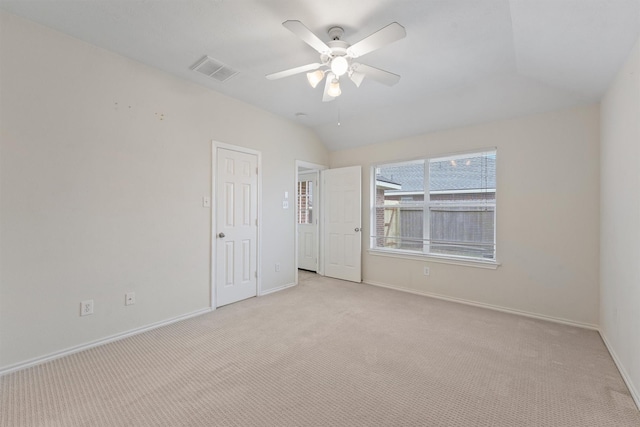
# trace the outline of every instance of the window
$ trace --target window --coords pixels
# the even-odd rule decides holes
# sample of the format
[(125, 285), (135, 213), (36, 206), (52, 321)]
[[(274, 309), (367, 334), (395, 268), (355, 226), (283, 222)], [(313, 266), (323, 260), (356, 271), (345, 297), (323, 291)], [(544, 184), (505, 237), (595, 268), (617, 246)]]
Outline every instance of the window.
[(297, 220), (298, 224), (312, 224), (313, 218), (312, 219), (313, 207), (313, 181), (299, 181), (297, 189), (297, 198), (298, 216)]
[(483, 152), (379, 165), (374, 166), (374, 180), (375, 200), (372, 211), (372, 224), (371, 249), (387, 251), (417, 253), (440, 256), (490, 260), (495, 260), (496, 151)]

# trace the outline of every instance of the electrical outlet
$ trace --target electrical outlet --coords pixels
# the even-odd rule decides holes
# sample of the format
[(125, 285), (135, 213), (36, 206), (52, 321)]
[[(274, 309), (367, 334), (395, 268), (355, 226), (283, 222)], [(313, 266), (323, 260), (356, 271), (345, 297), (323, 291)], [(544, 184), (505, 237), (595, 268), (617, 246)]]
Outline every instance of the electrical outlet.
[(275, 270), (276, 272), (280, 272), (280, 265), (281, 264), (277, 263), (275, 265)]
[(81, 306), (80, 313), (81, 316), (92, 315), (94, 311), (94, 304), (93, 300), (87, 300), (81, 302)]
[(127, 306), (135, 304), (135, 298), (136, 300), (135, 293), (136, 292), (130, 292), (125, 294), (125, 305)]
[(424, 276), (429, 276), (430, 274), (430, 268), (428, 267), (424, 267)]

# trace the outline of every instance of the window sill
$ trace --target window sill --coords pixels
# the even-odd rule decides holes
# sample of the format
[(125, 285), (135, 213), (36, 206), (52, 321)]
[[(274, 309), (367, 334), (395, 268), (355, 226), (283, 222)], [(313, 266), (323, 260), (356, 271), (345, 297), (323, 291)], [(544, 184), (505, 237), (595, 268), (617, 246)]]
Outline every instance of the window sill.
[(499, 262), (491, 260), (478, 260), (460, 257), (445, 256), (441, 256), (430, 254), (422, 254), (396, 250), (386, 250), (368, 249), (368, 254), (375, 256), (379, 256), (406, 259), (433, 262), (454, 265), (456, 265), (495, 270), (500, 266)]

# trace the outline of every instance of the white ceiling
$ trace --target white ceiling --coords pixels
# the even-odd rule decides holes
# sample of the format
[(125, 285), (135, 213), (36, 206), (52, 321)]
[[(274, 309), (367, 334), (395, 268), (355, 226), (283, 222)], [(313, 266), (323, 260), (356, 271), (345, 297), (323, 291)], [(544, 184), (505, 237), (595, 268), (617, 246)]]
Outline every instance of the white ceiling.
[[(335, 0), (44, 0), (0, 1), (1, 8), (180, 77), (192, 81), (313, 128), (331, 151), (444, 129), (572, 106), (599, 100), (640, 35), (640, 0)], [(400, 82), (391, 88), (366, 78), (359, 89), (345, 81), (342, 95), (333, 102), (322, 103), (322, 84), (311, 90), (304, 73), (276, 81), (268, 81), (264, 75), (318, 61), (318, 54), (280, 24), (289, 19), (300, 20), (323, 40), (328, 42), (327, 28), (338, 25), (346, 29), (343, 39), (352, 44), (394, 21), (406, 27), (407, 37), (360, 58), (360, 62), (402, 75)], [(221, 84), (189, 69), (205, 54), (239, 71), (238, 75)]]

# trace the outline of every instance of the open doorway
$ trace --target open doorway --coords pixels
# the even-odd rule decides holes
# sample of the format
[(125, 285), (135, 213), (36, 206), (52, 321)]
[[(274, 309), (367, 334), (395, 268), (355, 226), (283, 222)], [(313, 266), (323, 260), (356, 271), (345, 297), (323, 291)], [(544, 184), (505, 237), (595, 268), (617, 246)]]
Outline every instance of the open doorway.
[[(314, 271), (319, 275), (357, 282), (361, 282), (361, 253), (362, 241), (361, 232), (362, 228), (361, 207), (361, 166), (355, 166), (332, 169), (301, 161), (296, 161), (296, 181), (295, 252), (296, 264), (295, 283), (299, 284), (299, 271)], [(313, 233), (311, 236), (305, 235), (307, 229)], [(310, 264), (305, 264), (305, 258), (309, 258)]]

